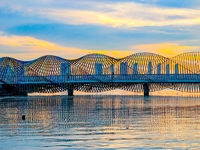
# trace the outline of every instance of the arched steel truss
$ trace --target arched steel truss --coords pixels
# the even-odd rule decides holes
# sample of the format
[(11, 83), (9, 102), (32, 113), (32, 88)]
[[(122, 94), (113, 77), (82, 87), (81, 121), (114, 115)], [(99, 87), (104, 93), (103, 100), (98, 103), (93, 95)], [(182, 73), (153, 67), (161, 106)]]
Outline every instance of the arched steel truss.
[[(138, 92), (143, 92), (143, 83), (125, 83), (105, 82), (105, 78), (101, 76), (108, 76), (111, 78), (117, 75), (121, 75), (121, 77), (130, 75), (137, 76), (138, 78), (152, 81), (149, 85), (150, 92), (162, 90), (166, 88), (170, 88), (176, 90), (187, 92), (200, 92), (200, 83), (175, 83), (171, 84), (164, 81), (162, 82), (152, 82), (157, 79), (152, 78), (151, 75), (167, 75), (175, 74), (180, 75), (200, 75), (200, 52), (191, 52), (179, 55), (172, 58), (167, 58), (163, 56), (152, 53), (137, 53), (126, 57), (121, 59), (116, 59), (105, 55), (99, 54), (92, 54), (86, 55), (78, 59), (74, 60), (70, 60), (55, 56), (47, 55), (31, 61), (22, 61), (7, 57), (0, 58), (0, 82), (7, 85), (11, 86), (16, 89), (21, 91), (32, 92), (50, 93), (66, 91), (67, 89), (72, 88), (77, 91), (90, 92), (102, 92), (117, 89), (121, 89), (129, 91)], [(59, 76), (63, 76), (67, 79), (72, 77), (70, 76), (83, 76), (89, 80), (94, 81), (99, 81), (94, 83), (79, 83), (73, 84), (61, 82), (57, 82), (59, 77)], [(34, 85), (30, 84), (22, 85), (24, 84), (19, 84), (22, 79), (25, 80), (26, 77), (27, 83), (37, 81), (43, 82), (49, 84), (36, 84)]]

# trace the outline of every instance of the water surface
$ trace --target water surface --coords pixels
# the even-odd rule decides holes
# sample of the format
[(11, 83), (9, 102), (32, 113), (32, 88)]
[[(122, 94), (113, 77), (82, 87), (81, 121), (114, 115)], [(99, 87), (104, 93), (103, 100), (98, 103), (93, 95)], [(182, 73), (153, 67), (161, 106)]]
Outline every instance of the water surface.
[[(200, 149), (200, 98), (196, 97), (171, 97), (153, 96), (149, 97), (137, 96), (76, 96), (72, 98), (65, 96), (52, 96), (40, 97), (32, 96), (30, 97), (5, 97), (0, 99), (0, 149), (52, 149), (99, 149), (103, 148), (108, 149), (156, 149), (170, 149), (174, 148), (181, 149), (188, 149), (192, 148), (196, 149)], [(25, 120), (22, 120), (22, 115), (26, 115)]]

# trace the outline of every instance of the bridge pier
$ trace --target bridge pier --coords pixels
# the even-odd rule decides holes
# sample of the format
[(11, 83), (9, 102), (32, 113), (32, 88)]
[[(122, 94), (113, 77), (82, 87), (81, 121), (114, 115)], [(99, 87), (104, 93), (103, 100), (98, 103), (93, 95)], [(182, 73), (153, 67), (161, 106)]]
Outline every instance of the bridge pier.
[(70, 85), (68, 89), (68, 96), (74, 96), (74, 88), (73, 87), (75, 86), (71, 85)]
[(149, 85), (147, 84), (143, 84), (144, 96), (149, 96)]
[(72, 88), (70, 89), (68, 89), (68, 96), (74, 96), (73, 92), (74, 92)]

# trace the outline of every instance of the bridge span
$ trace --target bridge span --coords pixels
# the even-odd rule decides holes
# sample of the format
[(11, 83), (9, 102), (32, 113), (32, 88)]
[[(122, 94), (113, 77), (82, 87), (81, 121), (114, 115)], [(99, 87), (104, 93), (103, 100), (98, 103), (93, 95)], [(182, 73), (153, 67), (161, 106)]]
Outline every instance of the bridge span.
[(0, 58), (0, 95), (24, 95), (35, 92), (44, 93), (51, 93), (68, 91), (68, 95), (73, 96), (73, 90), (87, 92), (102, 92), (116, 89), (120, 89), (135, 92), (142, 92), (147, 96), (150, 92), (162, 90), (166, 88), (187, 92), (192, 92), (196, 93), (200, 92), (200, 53), (196, 52), (191, 53), (185, 53), (174, 57), (170, 59), (153, 53), (137, 53), (121, 59), (117, 59), (101, 54), (90, 54), (75, 60), (69, 60), (50, 55), (44, 56), (32, 61), (22, 61), (7, 57)]

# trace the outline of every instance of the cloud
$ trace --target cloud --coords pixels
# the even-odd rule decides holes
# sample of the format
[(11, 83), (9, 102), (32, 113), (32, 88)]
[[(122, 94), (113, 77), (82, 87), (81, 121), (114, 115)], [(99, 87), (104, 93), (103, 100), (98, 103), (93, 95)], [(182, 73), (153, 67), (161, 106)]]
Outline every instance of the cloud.
[[(69, 3), (67, 7), (67, 3), (63, 2), (64, 7), (60, 7), (62, 3), (57, 3), (52, 1), (48, 2), (46, 8), (43, 2), (42, 5), (37, 4), (37, 3), (32, 6), (28, 3), (25, 4), (19, 3), (16, 5), (11, 4), (8, 6), (9, 2), (3, 5), (2, 3), (1, 5), (12, 8), (13, 10), (21, 12), (25, 15), (36, 16), (58, 22), (69, 24), (79, 24), (100, 25), (112, 27), (129, 28), (137, 27), (154, 26), (165, 26), (172, 25), (177, 26), (182, 25), (180, 26), (199, 25), (200, 23), (200, 10), (196, 8), (197, 9), (187, 8), (169, 8), (147, 4), (144, 4), (132, 2), (105, 2), (95, 1), (79, 2), (81, 1)], [(77, 4), (79, 6), (74, 6)], [(55, 4), (55, 6), (52, 5)]]
[[(1, 16), (5, 16), (3, 20), (4, 24), (8, 28), (3, 31), (12, 36), (9, 36), (0, 32), (0, 45), (2, 55), (11, 54), (13, 51), (13, 56), (17, 55), (21, 58), (33, 58), (48, 54), (57, 55), (67, 58), (75, 58), (90, 53), (100, 53), (107, 54), (114, 57), (123, 57), (136, 52), (150, 51), (163, 54), (167, 54), (166, 50), (174, 55), (187, 51), (197, 50), (198, 46), (181, 46), (184, 45), (199, 45), (198, 41), (194, 42), (188, 41), (190, 40), (199, 39), (199, 35), (198, 30), (200, 22), (200, 10), (196, 8), (172, 8), (143, 3), (137, 3), (134, 1), (129, 1), (123, 2), (119, 0), (117, 2), (109, 1), (82, 1), (78, 0), (73, 2), (68, 0), (64, 1), (39, 1), (41, 0), (31, 2), (20, 0), (15, 5), (11, 0), (0, 2), (0, 8), (6, 8), (2, 10), (0, 14), (0, 20), (2, 19)], [(182, 41), (186, 41), (180, 45), (177, 41)], [(160, 44), (147, 44), (149, 43), (162, 43)], [(30, 55), (25, 56), (25, 53), (29, 53)], [(21, 36), (13, 36), (11, 34), (19, 35)], [(134, 47), (130, 47), (130, 45), (137, 45)], [(5, 11), (9, 11), (8, 12), (4, 14)], [(8, 16), (10, 12), (12, 15)], [(20, 24), (15, 25), (16, 22)]]
[(200, 48), (197, 46), (188, 46), (180, 45), (177, 43), (161, 43), (157, 44), (151, 44), (141, 45), (137, 45), (132, 47), (133, 49), (134, 50), (138, 52), (151, 52), (159, 54), (166, 57), (172, 57), (182, 53), (194, 51), (200, 50)]
[(2, 35), (4, 36), (0, 36), (0, 50), (1, 48), (0, 56), (4, 57), (6, 56), (13, 57), (17, 59), (30, 60), (35, 59), (44, 55), (54, 55), (62, 57), (68, 59), (75, 59), (87, 54), (92, 53), (96, 53), (103, 54), (118, 58), (124, 57), (132, 54), (134, 52), (130, 51), (125, 51), (111, 50), (113, 51), (105, 50), (94, 50), (82, 49), (74, 47), (66, 47), (58, 45), (54, 43), (49, 42), (42, 40), (36, 39), (32, 37), (26, 36), (12, 36)]
[(13, 57), (17, 59), (28, 60), (30, 60), (35, 59), (44, 55), (54, 55), (62, 57), (68, 59), (75, 59), (88, 54), (95, 53), (104, 54), (113, 57), (118, 58), (122, 58), (138, 52), (150, 52), (159, 54), (166, 57), (172, 57), (179, 54), (186, 52), (196, 51), (199, 50), (199, 46), (193, 46), (181, 45), (178, 43), (168, 43), (148, 44), (138, 45), (132, 46), (130, 50), (106, 50), (84, 49), (73, 47), (61, 46), (57, 44), (53, 43), (27, 36), (12, 36), (2, 35), (4, 36), (0, 36), (0, 47), (1, 51), (0, 56), (4, 57), (5, 56)]
[[(52, 43), (42, 40), (36, 39), (32, 37), (24, 36), (0, 36), (0, 49), (1, 47), (3, 53), (1, 53), (1, 55), (14, 57), (20, 59), (30, 60), (31, 59), (35, 59), (44, 55), (56, 55), (68, 58), (74, 58), (81, 55), (83, 53), (81, 49), (70, 47), (63, 47), (58, 45), (54, 43)], [(12, 54), (10, 53), (11, 51), (12, 53)]]
[[(100, 25), (112, 27), (128, 28), (137, 27), (152, 26), (156, 26), (181, 25), (181, 26), (185, 25), (187, 26), (200, 24), (200, 16), (199, 18), (200, 10), (184, 9), (178, 9), (172, 8), (174, 9), (154, 7), (147, 5), (138, 4), (132, 3), (128, 4), (124, 4), (104, 5), (104, 10), (106, 7), (112, 9), (110, 12), (104, 11), (85, 10), (67, 9), (40, 9), (36, 11), (39, 14), (50, 19), (60, 22), (68, 24), (87, 24)], [(174, 16), (177, 16), (172, 19), (170, 19)]]
[(24, 16), (28, 16), (41, 18), (59, 22), (61, 23), (81, 25), (83, 24), (92, 25), (99, 25), (112, 27), (129, 28), (137, 27), (154, 26), (169, 26), (167, 25), (181, 26), (200, 25), (200, 10), (197, 8), (172, 8), (168, 7), (158, 6), (151, 4), (131, 2), (119, 2), (91, 1), (78, 1), (73, 2), (69, 1), (60, 1), (62, 2), (50, 1), (26, 2), (22, 0), (18, 4), (14, 4), (10, 1), (1, 3), (0, 6), (9, 8), (15, 12), (21, 12)]

